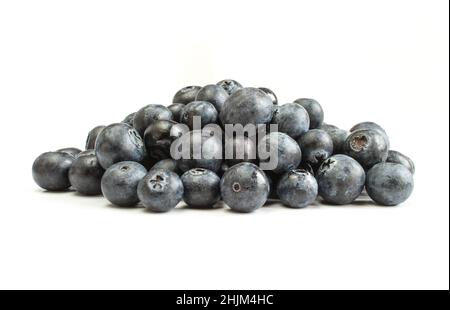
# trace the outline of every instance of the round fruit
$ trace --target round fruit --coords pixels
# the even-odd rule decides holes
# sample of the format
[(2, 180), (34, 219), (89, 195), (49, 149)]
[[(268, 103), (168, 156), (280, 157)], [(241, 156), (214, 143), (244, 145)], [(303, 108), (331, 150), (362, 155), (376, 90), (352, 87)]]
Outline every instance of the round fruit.
[(232, 210), (240, 212), (251, 212), (263, 206), (268, 198), (270, 190), (269, 182), (264, 172), (255, 165), (250, 163), (240, 163), (228, 169), (223, 176), (220, 183), (221, 195), (223, 200)]
[(219, 112), (220, 112), (225, 101), (229, 96), (229, 95), (226, 90), (222, 87), (218, 85), (210, 84), (212, 85), (207, 85), (200, 89), (197, 95), (195, 100), (198, 101), (205, 101), (210, 103), (214, 106), (218, 113)]
[(339, 205), (348, 204), (354, 201), (361, 193), (364, 188), (365, 180), (365, 171), (357, 161), (350, 157), (345, 155), (333, 155), (322, 163), (316, 174), (319, 190), (319, 194), (326, 202)]
[(178, 103), (187, 104), (193, 101), (195, 101), (196, 96), (198, 92), (201, 88), (200, 86), (188, 86), (179, 90), (174, 96), (172, 102), (174, 103)]
[(201, 168), (194, 168), (184, 173), (181, 177), (184, 189), (183, 199), (188, 206), (196, 208), (212, 208), (216, 202), (218, 202), (220, 198), (220, 178), (213, 172), (209, 170)]
[(358, 161), (366, 170), (378, 163), (386, 161), (388, 154), (388, 146), (386, 140), (381, 132), (375, 130), (365, 129), (363, 130), (358, 130), (351, 133), (347, 138), (344, 145), (344, 150), (345, 154), (350, 156)]
[(105, 171), (100, 165), (95, 155), (91, 153), (91, 155), (78, 156), (73, 162), (69, 171), (69, 180), (72, 186), (75, 190), (81, 194), (86, 195), (97, 195), (101, 194), (101, 180), (103, 175)]
[(380, 205), (392, 206), (397, 205), (407, 200), (413, 191), (414, 185), (413, 175), (408, 168), (400, 164), (392, 163), (379, 163), (374, 166), (368, 171), (366, 181), (366, 189), (370, 198)]
[(144, 160), (146, 153), (144, 144), (141, 137), (135, 129), (124, 123), (115, 123), (106, 127), (101, 131), (96, 140), (95, 151), (96, 155), (101, 166), (106, 169), (115, 163), (123, 161), (132, 161), (141, 162)]
[(139, 182), (137, 190), (138, 196), (143, 205), (149, 210), (156, 212), (165, 212), (174, 208), (181, 200), (184, 192), (183, 185), (179, 176), (172, 171), (161, 169), (151, 169), (143, 179)]
[(297, 142), (287, 135), (280, 132), (273, 132), (263, 137), (258, 146), (258, 157), (261, 162), (265, 163), (266, 167), (263, 167), (264, 170), (271, 170), (275, 173), (280, 174), (297, 168), (301, 161), (302, 157), (302, 152)]
[(81, 150), (77, 148), (71, 147), (67, 148), (65, 148), (57, 150), (56, 152), (61, 152), (66, 153), (73, 156), (74, 157), (81, 152)]
[(152, 159), (160, 160), (170, 158), (170, 148), (171, 144), (177, 137), (172, 137), (172, 127), (178, 123), (168, 120), (158, 120), (149, 126), (146, 130), (144, 134), (144, 142), (147, 152)]
[(122, 207), (128, 207), (135, 206), (139, 201), (137, 191), (138, 183), (144, 178), (147, 173), (146, 167), (136, 162), (128, 161), (123, 161), (110, 166), (105, 172), (101, 180), (101, 190), (106, 199), (113, 204)]
[(85, 146), (86, 151), (87, 150), (96, 148), (95, 147), (95, 143), (98, 136), (101, 131), (102, 130), (106, 127), (102, 125), (101, 125), (93, 128), (88, 134)]
[(272, 121), (272, 123), (278, 125), (278, 131), (285, 133), (296, 140), (298, 138), (309, 130), (310, 122), (309, 116), (306, 110), (300, 105), (296, 103), (288, 103), (277, 107), (274, 110)]
[(138, 132), (142, 137), (147, 127), (158, 120), (172, 120), (173, 115), (171, 111), (166, 107), (161, 105), (151, 104), (140, 109), (135, 115), (133, 121), (133, 126)]
[(310, 120), (310, 129), (313, 129), (318, 128), (322, 125), (324, 118), (324, 114), (323, 110), (321, 106), (316, 100), (312, 99), (305, 98), (301, 98), (294, 101), (294, 102), (299, 104), (305, 108), (308, 113)]
[(220, 117), (222, 124), (240, 124), (243, 126), (250, 124), (257, 125), (270, 123), (272, 119), (273, 109), (273, 105), (270, 99), (262, 90), (255, 88), (242, 88), (228, 97), (223, 106), (220, 115)]
[(297, 169), (288, 172), (284, 174), (278, 182), (277, 189), (277, 193), (282, 202), (288, 206), (294, 208), (302, 208), (307, 206), (314, 202), (317, 196), (318, 192), (318, 185), (316, 180), (313, 175), (309, 172), (305, 170), (301, 169)]
[(229, 95), (233, 94), (233, 93), (242, 88), (243, 88), (241, 84), (238, 82), (234, 80), (230, 79), (226, 79), (217, 83), (217, 85), (222, 87)]
[(68, 189), (71, 185), (68, 176), (69, 170), (74, 160), (73, 156), (64, 152), (47, 152), (40, 155), (34, 162), (32, 168), (32, 175), (35, 182), (42, 188), (51, 191), (60, 191)]
[(331, 138), (328, 133), (323, 130), (317, 129), (312, 129), (307, 132), (301, 136), (298, 142), (302, 151), (302, 155), (303, 161), (312, 166), (318, 167), (322, 162), (326, 159), (333, 155), (333, 142)]
[[(189, 126), (190, 129), (200, 129), (209, 124), (215, 123), (217, 122), (218, 114), (216, 109), (211, 103), (204, 101), (193, 101), (185, 106), (182, 111), (181, 116), (181, 122)], [(194, 128), (194, 119), (196, 116), (198, 119), (195, 125), (200, 127)]]

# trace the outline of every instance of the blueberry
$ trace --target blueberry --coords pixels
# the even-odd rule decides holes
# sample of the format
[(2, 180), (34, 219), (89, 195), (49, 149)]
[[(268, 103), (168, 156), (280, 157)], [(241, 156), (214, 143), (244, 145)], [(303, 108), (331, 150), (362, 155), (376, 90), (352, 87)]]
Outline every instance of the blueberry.
[(213, 104), (217, 111), (218, 112), (220, 112), (225, 101), (229, 96), (228, 92), (224, 90), (224, 88), (218, 85), (210, 84), (212, 85), (207, 85), (200, 89), (197, 95), (195, 100), (198, 101), (206, 101), (212, 104)]
[(263, 206), (268, 199), (270, 188), (268, 179), (264, 172), (255, 165), (251, 163), (240, 163), (228, 169), (223, 176), (220, 183), (221, 195), (223, 200), (232, 210), (240, 212), (251, 212)]
[(172, 113), (173, 119), (174, 121), (179, 122), (181, 121), (181, 115), (182, 111), (185, 106), (185, 104), (179, 103), (173, 103), (167, 107)]
[(378, 163), (386, 161), (388, 154), (388, 146), (386, 140), (381, 132), (374, 130), (358, 130), (351, 133), (347, 138), (344, 144), (344, 150), (345, 154), (350, 156), (358, 161), (366, 170)]
[(63, 152), (47, 152), (40, 155), (34, 162), (32, 168), (32, 175), (35, 182), (42, 188), (51, 191), (60, 191), (68, 189), (71, 185), (68, 176), (69, 170), (75, 158), (70, 154)]
[(277, 124), (278, 126), (278, 131), (288, 134), (292, 138), (296, 139), (309, 130), (310, 122), (308, 112), (302, 106), (296, 103), (288, 103), (280, 106), (275, 109), (273, 115), (272, 123)]
[(158, 120), (150, 125), (145, 131), (144, 136), (144, 141), (147, 152), (148, 155), (154, 159), (159, 160), (163, 159), (170, 158), (170, 148), (171, 144), (176, 137), (171, 137), (171, 128), (178, 123), (168, 120)]
[(181, 116), (181, 122), (189, 126), (189, 128), (193, 129), (194, 121), (194, 116), (200, 117), (201, 125), (202, 128), (208, 124), (215, 123), (217, 122), (218, 114), (217, 110), (211, 103), (204, 101), (194, 101), (184, 106)]
[[(256, 159), (257, 149), (255, 144), (252, 139), (241, 135), (237, 135), (236, 137), (225, 137), (225, 144), (226, 148), (232, 146), (232, 154), (226, 154), (225, 160), (229, 166), (232, 166), (242, 162), (251, 162), (255, 163)], [(226, 156), (231, 155), (233, 156)]]
[(295, 208), (302, 208), (307, 206), (314, 202), (317, 196), (318, 192), (318, 185), (316, 180), (312, 174), (305, 170), (300, 169), (296, 169), (288, 172), (283, 175), (278, 183), (277, 188), (277, 193), (283, 203), (290, 207)]
[[(216, 136), (211, 136), (200, 130), (194, 130), (196, 131), (191, 131), (184, 134), (173, 142), (171, 149), (179, 153), (181, 156), (185, 151), (187, 156), (173, 159), (179, 159), (178, 164), (180, 169), (184, 172), (194, 168), (202, 168), (210, 170), (216, 173), (220, 170), (222, 162), (222, 142), (220, 138)], [(188, 148), (186, 151), (185, 147)]]
[(388, 147), (388, 149), (390, 145), (390, 141), (388, 136), (386, 132), (381, 126), (376, 123), (368, 121), (364, 122), (362, 122), (355, 125), (350, 129), (351, 134), (352, 133), (356, 131), (363, 130), (370, 130), (377, 131), (381, 133), (385, 139)]
[(95, 150), (93, 149), (89, 149), (82, 151), (75, 156), (75, 158), (81, 157), (82, 156), (91, 155), (95, 155)]
[(365, 178), (365, 172), (361, 165), (354, 159), (348, 156), (338, 154), (340, 155), (333, 155), (322, 163), (316, 174), (319, 190), (319, 194), (326, 202), (339, 205), (348, 204), (354, 201), (361, 193), (364, 188)]
[(352, 132), (360, 130), (364, 130), (368, 129), (380, 131), (386, 134), (386, 131), (378, 124), (374, 122), (366, 121), (367, 122), (362, 122), (355, 125), (350, 129), (350, 132)]
[(212, 208), (215, 203), (219, 201), (220, 197), (220, 178), (213, 172), (209, 170), (201, 168), (194, 168), (184, 173), (181, 177), (181, 182), (182, 180), (184, 190), (183, 199), (188, 206), (196, 208)]
[(151, 169), (143, 179), (139, 182), (137, 190), (138, 196), (143, 205), (149, 210), (156, 212), (166, 212), (175, 207), (181, 200), (183, 196), (183, 184), (179, 176), (172, 171), (161, 169)]
[(415, 167), (414, 163), (410, 158), (403, 154), (397, 151), (391, 150), (389, 150), (388, 155), (386, 162), (402, 164), (403, 165), (410, 170), (410, 171), (413, 175), (415, 172)]
[(392, 206), (397, 205), (407, 200), (413, 191), (414, 183), (413, 176), (409, 169), (402, 164), (390, 163), (379, 163), (371, 168), (367, 173), (366, 188), (369, 197), (377, 203), (381, 205)]
[(299, 104), (305, 108), (308, 113), (310, 120), (310, 129), (314, 129), (319, 127), (322, 125), (324, 118), (324, 114), (323, 110), (321, 106), (316, 100), (312, 99), (305, 98), (301, 98), (294, 101), (294, 102)]
[(124, 120), (123, 119), (122, 123), (125, 123), (131, 126), (133, 126), (134, 121), (134, 117), (136, 113), (135, 111), (134, 113), (132, 113), (126, 116)]
[(133, 126), (142, 137), (147, 127), (158, 120), (172, 120), (172, 112), (166, 107), (161, 105), (151, 104), (140, 109), (134, 116)]
[(182, 173), (178, 166), (178, 162), (176, 160), (172, 159), (164, 159), (159, 161), (153, 165), (152, 169), (164, 169), (180, 174)]
[(326, 131), (334, 129), (336, 129), (340, 128), (334, 125), (323, 122), (321, 126), (318, 127), (318, 129), (321, 129)]
[(81, 194), (86, 195), (96, 195), (101, 194), (101, 180), (103, 175), (105, 171), (100, 165), (95, 155), (91, 153), (91, 155), (78, 156), (73, 162), (69, 171), (69, 180), (72, 186), (75, 190)]
[[(263, 137), (258, 146), (258, 156), (261, 162), (272, 162), (275, 164), (273, 169), (269, 169), (275, 173), (280, 174), (297, 168), (301, 161), (302, 157), (302, 153), (300, 148), (296, 141), (284, 133), (278, 132), (273, 132)], [(272, 157), (276, 155), (276, 158)]]
[(333, 142), (331, 138), (327, 132), (323, 130), (317, 129), (312, 129), (307, 132), (301, 136), (298, 142), (302, 151), (302, 155), (303, 161), (312, 166), (312, 167), (320, 165), (323, 161), (333, 155)]
[(267, 96), (269, 96), (273, 104), (276, 105), (278, 104), (278, 100), (277, 97), (273, 91), (268, 88), (264, 87), (259, 87), (259, 89), (263, 91)]
[(222, 124), (242, 124), (243, 127), (247, 124), (252, 124), (256, 125), (269, 123), (271, 121), (273, 112), (273, 104), (269, 97), (262, 91), (256, 88), (243, 88), (231, 94), (225, 102), (220, 114), (220, 117)]
[(216, 85), (220, 86), (230, 95), (242, 88), (243, 88), (241, 84), (238, 82), (234, 80), (230, 79), (226, 79), (217, 83)]
[(108, 201), (115, 205), (123, 207), (128, 207), (135, 206), (139, 201), (137, 191), (138, 183), (144, 178), (147, 173), (146, 167), (136, 162), (130, 161), (123, 161), (110, 166), (105, 172), (101, 180), (101, 189), (103, 194)]
[(98, 136), (96, 141), (95, 150), (96, 155), (101, 166), (105, 169), (117, 162), (126, 161), (131, 161), (142, 162), (146, 155), (144, 143), (136, 130), (130, 126), (124, 123), (116, 123), (108, 126), (103, 129)]
[(201, 88), (200, 86), (187, 86), (178, 91), (174, 96), (172, 102), (174, 103), (178, 103), (187, 104), (195, 100), (196, 97), (198, 92)]
[(327, 132), (331, 138), (333, 142), (333, 153), (336, 154), (343, 154), (344, 152), (344, 148), (345, 142), (350, 133), (347, 130), (341, 129), (335, 126), (331, 125), (326, 125), (328, 126), (322, 126), (321, 129)]
[(90, 149), (94, 149), (95, 145), (95, 142), (99, 133), (106, 127), (102, 125), (101, 125), (93, 128), (88, 134), (86, 142), (85, 147), (86, 150)]
[(81, 150), (77, 148), (71, 147), (67, 147), (69, 148), (65, 148), (57, 150), (57, 152), (61, 152), (66, 153), (73, 156), (74, 158), (79, 152), (80, 154)]

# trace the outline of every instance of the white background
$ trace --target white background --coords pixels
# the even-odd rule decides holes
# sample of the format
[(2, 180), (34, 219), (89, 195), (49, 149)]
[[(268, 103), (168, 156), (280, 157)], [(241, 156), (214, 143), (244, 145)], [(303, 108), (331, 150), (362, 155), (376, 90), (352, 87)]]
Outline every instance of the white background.
[[(0, 1), (0, 102), (2, 117), (0, 236), (0, 288), (83, 289), (441, 289), (449, 289), (449, 211), (448, 176), (449, 30), (448, 1), (234, 1)], [(301, 97), (314, 97), (324, 106), (326, 122), (348, 128), (360, 121), (373, 120), (383, 125), (390, 135), (392, 147), (409, 155), (417, 165), (415, 192), (407, 202), (397, 207), (378, 207), (363, 202), (353, 206), (336, 207), (317, 205), (299, 211), (272, 205), (246, 216), (223, 210), (201, 211), (180, 208), (165, 214), (148, 213), (139, 208), (130, 210), (111, 207), (103, 198), (86, 198), (73, 193), (50, 194), (42, 191), (32, 182), (31, 167), (34, 158), (43, 152), (69, 146), (83, 147), (87, 133), (93, 126), (120, 121), (128, 114), (149, 103), (169, 104), (174, 93), (185, 85), (214, 83), (225, 78), (233, 78), (248, 86), (266, 86), (274, 90), (282, 103)]]

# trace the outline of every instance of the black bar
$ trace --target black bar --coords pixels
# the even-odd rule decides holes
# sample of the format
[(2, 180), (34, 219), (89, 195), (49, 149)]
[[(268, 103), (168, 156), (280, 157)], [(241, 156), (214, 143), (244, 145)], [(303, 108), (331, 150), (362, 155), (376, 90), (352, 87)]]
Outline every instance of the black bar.
[(312, 306), (319, 308), (326, 306), (336, 306), (355, 307), (360, 309), (378, 307), (389, 308), (393, 306), (404, 307), (408, 304), (418, 307), (424, 306), (427, 310), (434, 304), (442, 306), (448, 303), (449, 291), (296, 291), (262, 290), (254, 291), (230, 290), (216, 291), (212, 290), (166, 291), (99, 291), (0, 291), (0, 301), (5, 304), (12, 302), (15, 308), (32, 304), (34, 307), (43, 306), (53, 306), (90, 307), (94, 306), (103, 307), (109, 304), (119, 307), (142, 307), (150, 309), (157, 306), (184, 308), (211, 309), (262, 307), (275, 307), (304, 308)]

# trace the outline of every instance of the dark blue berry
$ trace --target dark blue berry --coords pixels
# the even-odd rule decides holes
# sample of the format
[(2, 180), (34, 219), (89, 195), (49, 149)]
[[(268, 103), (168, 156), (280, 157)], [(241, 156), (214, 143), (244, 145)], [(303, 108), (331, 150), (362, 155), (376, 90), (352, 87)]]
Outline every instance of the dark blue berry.
[(132, 161), (141, 162), (144, 160), (146, 153), (144, 144), (142, 139), (136, 130), (130, 126), (124, 123), (115, 123), (104, 128), (97, 137), (95, 148), (95, 153), (101, 166), (105, 169), (117, 162), (126, 161)]
[(220, 115), (221, 124), (240, 124), (244, 126), (247, 124), (259, 125), (260, 124), (266, 124), (271, 121), (273, 113), (273, 104), (269, 97), (261, 90), (256, 88), (242, 88), (228, 97), (223, 106)]
[(176, 160), (172, 159), (164, 159), (159, 161), (153, 165), (152, 169), (164, 169), (180, 174), (182, 173), (178, 166), (178, 162)]
[(403, 165), (410, 170), (410, 171), (413, 175), (415, 172), (415, 167), (414, 163), (410, 158), (403, 154), (397, 151), (391, 150), (389, 150), (388, 155), (386, 162), (402, 164)]
[(328, 133), (323, 130), (317, 129), (312, 129), (307, 132), (301, 136), (298, 142), (302, 151), (302, 160), (313, 167), (316, 167), (322, 163), (326, 159), (330, 157), (333, 153), (333, 142), (331, 138)]
[(261, 162), (271, 162), (275, 163), (274, 169), (267, 169), (272, 171), (275, 173), (280, 174), (297, 168), (301, 161), (302, 157), (302, 153), (300, 148), (296, 141), (284, 133), (278, 132), (273, 132), (263, 137), (258, 146), (258, 156)]
[(184, 190), (183, 199), (188, 206), (196, 208), (212, 208), (216, 202), (218, 202), (220, 198), (220, 178), (213, 172), (209, 170), (201, 168), (194, 168), (184, 173), (181, 177), (181, 182), (182, 180)]
[(71, 147), (67, 147), (69, 148), (65, 148), (57, 150), (57, 152), (61, 152), (66, 153), (73, 156), (74, 157), (81, 152), (81, 150), (77, 148)]
[(321, 106), (316, 100), (307, 98), (301, 98), (294, 101), (294, 102), (299, 104), (305, 108), (308, 113), (310, 121), (310, 129), (313, 129), (318, 128), (322, 125), (324, 118), (324, 114), (323, 110)]
[(146, 167), (136, 162), (128, 161), (123, 161), (110, 166), (105, 172), (101, 180), (101, 190), (106, 199), (113, 204), (122, 207), (128, 207), (135, 206), (139, 201), (137, 190), (138, 184), (144, 177), (147, 173)]
[(185, 106), (185, 104), (181, 103), (173, 103), (167, 107), (172, 113), (172, 117), (174, 121), (179, 122), (181, 121), (181, 115), (182, 111)]
[(223, 200), (232, 210), (240, 212), (251, 212), (263, 206), (268, 199), (270, 188), (268, 179), (264, 172), (255, 165), (251, 163), (240, 163), (228, 169), (223, 176), (220, 183), (221, 195)]
[(207, 85), (200, 89), (196, 97), (196, 101), (206, 101), (214, 105), (215, 109), (220, 113), (221, 110), (225, 101), (229, 96), (229, 94), (224, 89), (224, 88), (218, 85), (210, 84), (212, 85)]
[(160, 160), (170, 158), (170, 148), (171, 144), (177, 137), (172, 137), (172, 127), (178, 123), (168, 120), (158, 120), (150, 125), (145, 131), (144, 136), (144, 141), (147, 153), (150, 157), (156, 160)]
[(299, 169), (295, 169), (297, 170), (292, 170), (284, 174), (279, 181), (277, 187), (277, 193), (282, 202), (288, 206), (294, 208), (302, 208), (307, 206), (314, 202), (317, 196), (318, 192), (318, 185), (316, 180), (313, 175), (309, 172), (305, 170)]
[[(215, 107), (211, 103), (204, 101), (193, 101), (185, 106), (182, 111), (181, 116), (181, 122), (189, 126), (190, 129), (194, 129), (194, 117), (200, 117), (200, 124), (201, 128), (209, 124), (216, 123), (218, 117), (218, 113)], [(199, 127), (195, 129), (200, 129)]]
[(403, 165), (394, 163), (379, 163), (371, 168), (367, 173), (366, 184), (366, 189), (370, 198), (380, 205), (393, 206), (401, 203), (408, 199), (411, 194), (414, 187), (414, 183), (413, 176), (409, 169)]
[(75, 158), (71, 154), (63, 152), (47, 152), (40, 155), (34, 162), (32, 168), (32, 175), (35, 182), (42, 188), (51, 191), (60, 191), (68, 189), (71, 185), (68, 176), (69, 170)]
[(201, 88), (200, 86), (188, 86), (179, 90), (174, 96), (172, 102), (174, 103), (178, 103), (187, 104), (195, 100), (196, 97), (198, 92)]
[(364, 188), (365, 180), (365, 172), (361, 165), (357, 161), (350, 157), (345, 155), (333, 155), (322, 163), (316, 174), (319, 190), (319, 194), (326, 202), (339, 205), (348, 204), (354, 201), (361, 193)]
[(300, 105), (296, 103), (289, 103), (276, 107), (274, 110), (272, 121), (273, 123), (278, 125), (278, 131), (285, 133), (291, 137), (295, 139), (299, 138), (300, 136), (308, 131), (310, 125), (310, 121), (309, 116), (306, 110)]
[(139, 182), (137, 191), (139, 199), (148, 210), (155, 212), (165, 212), (174, 208), (182, 199), (184, 190), (182, 182), (179, 176), (172, 171), (161, 169), (151, 169), (143, 179)]
[(357, 160), (366, 170), (378, 163), (386, 161), (388, 154), (388, 145), (382, 133), (376, 130), (365, 129), (363, 130), (358, 130), (351, 133), (347, 138), (344, 145), (344, 153)]
[(142, 137), (146, 129), (153, 123), (159, 120), (172, 120), (172, 112), (166, 107), (161, 105), (151, 104), (142, 108), (135, 114), (133, 122), (133, 126), (138, 132)]
[(271, 100), (274, 105), (276, 105), (278, 104), (278, 100), (276, 95), (275, 94), (271, 89), (264, 87), (259, 87), (259, 89), (263, 91)]
[(243, 88), (241, 84), (238, 82), (234, 80), (230, 79), (226, 79), (217, 83), (216, 85), (220, 86), (230, 95), (242, 88)]
[(101, 180), (103, 175), (105, 171), (100, 165), (94, 153), (89, 155), (79, 156), (75, 158), (73, 162), (69, 171), (69, 180), (73, 188), (79, 193), (85, 195), (97, 195), (101, 194)]
[(87, 150), (96, 148), (95, 147), (95, 143), (98, 136), (101, 131), (102, 130), (106, 127), (102, 125), (101, 125), (93, 128), (88, 134), (86, 141), (85, 148)]
[(133, 126), (134, 122), (134, 117), (136, 113), (137, 112), (134, 112), (126, 116), (124, 120), (123, 119), (122, 123), (125, 123), (131, 126)]

